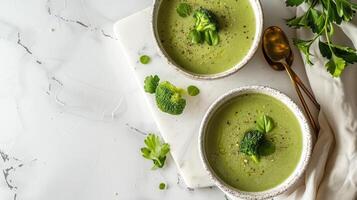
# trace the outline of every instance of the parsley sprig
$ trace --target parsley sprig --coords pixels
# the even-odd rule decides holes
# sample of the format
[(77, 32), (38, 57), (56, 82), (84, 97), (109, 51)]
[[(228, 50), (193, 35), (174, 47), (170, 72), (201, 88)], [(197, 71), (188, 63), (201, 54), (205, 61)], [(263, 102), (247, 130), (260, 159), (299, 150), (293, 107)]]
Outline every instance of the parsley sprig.
[(164, 166), (166, 158), (166, 154), (170, 151), (170, 147), (168, 143), (166, 143), (162, 142), (158, 135), (153, 134), (149, 134), (144, 141), (146, 147), (141, 148), (141, 152), (143, 157), (147, 159), (152, 160), (154, 165), (152, 169), (162, 168)]
[(300, 51), (302, 51), (305, 56), (307, 63), (312, 64), (310, 49), (311, 45), (319, 38), (319, 48), (322, 56), (330, 60), (325, 65), (329, 73), (334, 77), (339, 77), (348, 64), (352, 64), (357, 62), (357, 53), (356, 49), (336, 44), (333, 43), (332, 38), (334, 34), (334, 25), (340, 25), (343, 21), (347, 22), (351, 21), (357, 9), (357, 4), (352, 2), (349, 0), (286, 0), (286, 6), (298, 6), (306, 2), (309, 6), (307, 11), (302, 15), (287, 20), (287, 25), (296, 29), (303, 27), (310, 28), (314, 35), (310, 40), (294, 39), (294, 43)]

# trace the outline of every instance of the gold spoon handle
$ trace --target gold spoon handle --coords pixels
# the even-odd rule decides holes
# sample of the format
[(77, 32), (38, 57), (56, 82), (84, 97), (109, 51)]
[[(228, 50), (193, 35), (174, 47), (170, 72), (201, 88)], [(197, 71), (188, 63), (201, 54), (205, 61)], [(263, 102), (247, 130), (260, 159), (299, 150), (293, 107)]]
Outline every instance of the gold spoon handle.
[(320, 106), (313, 94), (309, 91), (305, 85), (296, 73), (290, 68), (291, 72), (292, 72), (293, 76), (297, 83), (302, 89), (312, 102), (316, 107), (319, 111), (320, 110)]
[(305, 112), (310, 122), (310, 123), (316, 134), (318, 134), (319, 129), (313, 118), (313, 117), (308, 107), (300, 90), (294, 77), (294, 73), (291, 69), (286, 63), (282, 63), (284, 66), (294, 86), (300, 100), (303, 106)]

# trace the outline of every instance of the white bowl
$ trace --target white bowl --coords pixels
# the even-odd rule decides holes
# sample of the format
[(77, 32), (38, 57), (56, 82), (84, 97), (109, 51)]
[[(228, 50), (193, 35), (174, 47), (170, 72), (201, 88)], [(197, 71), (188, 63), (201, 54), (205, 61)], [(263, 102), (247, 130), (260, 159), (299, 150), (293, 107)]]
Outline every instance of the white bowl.
[(248, 52), (243, 59), (234, 66), (228, 70), (220, 73), (214, 74), (199, 74), (191, 72), (178, 65), (168, 54), (163, 47), (159, 38), (157, 27), (157, 21), (159, 9), (162, 1), (166, 0), (155, 0), (153, 5), (152, 18), (152, 29), (155, 41), (155, 43), (161, 57), (165, 59), (169, 66), (171, 66), (178, 71), (191, 78), (196, 79), (204, 79), (209, 80), (221, 78), (228, 76), (236, 72), (244, 66), (253, 56), (257, 50), (262, 36), (263, 28), (263, 14), (260, 2), (259, 0), (249, 0), (253, 10), (255, 16), (256, 22), (256, 30), (253, 42)]
[[(212, 180), (219, 188), (229, 196), (247, 199), (263, 199), (272, 198), (286, 191), (295, 184), (305, 171), (311, 155), (312, 145), (312, 137), (309, 125), (303, 114), (296, 104), (286, 95), (274, 89), (264, 86), (246, 86), (231, 91), (218, 98), (209, 108), (204, 117), (199, 130), (199, 153), (205, 169)], [(303, 143), (301, 156), (298, 164), (292, 174), (283, 182), (277, 186), (268, 190), (257, 192), (252, 192), (242, 191), (227, 184), (218, 176), (216, 174), (209, 163), (205, 151), (205, 141), (208, 124), (210, 119), (218, 109), (228, 101), (238, 96), (250, 93), (259, 93), (268, 95), (278, 100), (288, 107), (295, 115), (300, 125), (302, 132)]]

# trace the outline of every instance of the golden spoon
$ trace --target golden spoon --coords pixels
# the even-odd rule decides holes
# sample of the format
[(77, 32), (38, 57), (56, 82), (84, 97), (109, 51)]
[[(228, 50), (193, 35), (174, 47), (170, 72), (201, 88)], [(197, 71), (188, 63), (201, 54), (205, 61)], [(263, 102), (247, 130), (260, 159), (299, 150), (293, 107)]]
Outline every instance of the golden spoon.
[(296, 75), (292, 70), (286, 61), (291, 53), (291, 51), (288, 40), (286, 36), (282, 30), (277, 27), (273, 26), (268, 28), (264, 31), (263, 40), (263, 49), (267, 56), (270, 60), (276, 63), (280, 63), (284, 67), (288, 74), (293, 84), (307, 116), (315, 132), (318, 133), (318, 127), (314, 120), (312, 115), (298, 86), (295, 78), (294, 73)]
[[(309, 91), (297, 74), (292, 70), (291, 71), (293, 72), (294, 78), (298, 85), (302, 88), (305, 93), (310, 99), (317, 109), (320, 109), (320, 105), (319, 104), (312, 93)], [(267, 55), (263, 46), (263, 53), (264, 57), (268, 63), (270, 67), (274, 69), (274, 70), (281, 71), (285, 70), (285, 67), (280, 63), (275, 62), (271, 60), (270, 59)], [(291, 68), (294, 58), (294, 56), (292, 51), (290, 51), (290, 53), (288, 57), (286, 58), (286, 62)]]

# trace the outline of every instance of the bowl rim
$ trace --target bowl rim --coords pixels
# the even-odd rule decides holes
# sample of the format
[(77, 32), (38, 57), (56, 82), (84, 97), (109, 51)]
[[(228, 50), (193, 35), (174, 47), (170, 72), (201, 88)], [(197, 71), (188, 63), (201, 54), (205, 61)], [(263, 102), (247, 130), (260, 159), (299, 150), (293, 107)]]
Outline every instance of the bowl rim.
[[(205, 170), (208, 174), (211, 180), (225, 193), (233, 197), (237, 197), (247, 199), (263, 199), (272, 198), (286, 191), (296, 184), (299, 179), (301, 178), (305, 171), (310, 160), (312, 151), (312, 133), (308, 122), (299, 107), (285, 94), (277, 90), (267, 86), (253, 85), (255, 86), (244, 86), (229, 91), (218, 98), (213, 102), (203, 117), (199, 130), (199, 134), (198, 145), (200, 158)], [(238, 96), (250, 93), (255, 93), (266, 94), (280, 101), (291, 110), (299, 122), (302, 132), (302, 136), (303, 142), (301, 156), (299, 161), (293, 172), (289, 176), (288, 178), (278, 185), (265, 191), (253, 192), (242, 191), (227, 184), (217, 175), (209, 164), (209, 162), (205, 153), (205, 145), (206, 129), (210, 119), (218, 109), (228, 101)]]
[(226, 77), (235, 73), (244, 67), (253, 57), (256, 53), (260, 44), (263, 32), (264, 20), (262, 8), (260, 0), (248, 0), (251, 5), (255, 4), (256, 9), (252, 8), (256, 19), (256, 30), (253, 42), (249, 50), (242, 60), (237, 63), (229, 69), (225, 71), (219, 73), (213, 74), (201, 74), (190, 72), (174, 62), (174, 60), (170, 57), (161, 44), (157, 28), (157, 21), (160, 5), (163, 0), (154, 0), (152, 5), (151, 20), (151, 32), (154, 38), (154, 45), (158, 51), (159, 55), (164, 59), (167, 64), (177, 71), (192, 79), (199, 80), (213, 80), (222, 78)]

